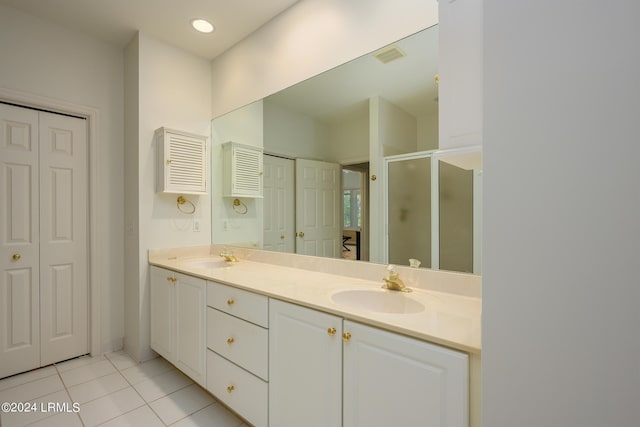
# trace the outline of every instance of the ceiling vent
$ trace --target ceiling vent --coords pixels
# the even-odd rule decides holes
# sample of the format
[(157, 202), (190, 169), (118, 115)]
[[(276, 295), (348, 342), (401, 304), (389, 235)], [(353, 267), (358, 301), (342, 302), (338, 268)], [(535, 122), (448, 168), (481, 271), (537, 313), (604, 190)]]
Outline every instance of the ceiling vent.
[(400, 58), (401, 58), (407, 55), (396, 46), (394, 45), (389, 47), (385, 48), (374, 53), (374, 56), (380, 61), (385, 64), (386, 64)]

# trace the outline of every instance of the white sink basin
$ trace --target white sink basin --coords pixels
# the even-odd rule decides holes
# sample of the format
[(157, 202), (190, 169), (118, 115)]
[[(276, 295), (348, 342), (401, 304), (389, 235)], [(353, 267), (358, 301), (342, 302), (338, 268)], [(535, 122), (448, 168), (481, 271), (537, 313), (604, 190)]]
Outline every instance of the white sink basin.
[(360, 309), (373, 312), (405, 314), (416, 313), (420, 312), (424, 310), (424, 305), (412, 298), (411, 294), (404, 292), (392, 291), (384, 289), (372, 289), (368, 290), (346, 290), (337, 292), (331, 296), (332, 300), (339, 305)]
[(224, 260), (220, 259), (221, 260), (200, 260), (186, 261), (182, 263), (183, 266), (189, 268), (207, 269), (220, 268), (228, 266), (228, 265)]

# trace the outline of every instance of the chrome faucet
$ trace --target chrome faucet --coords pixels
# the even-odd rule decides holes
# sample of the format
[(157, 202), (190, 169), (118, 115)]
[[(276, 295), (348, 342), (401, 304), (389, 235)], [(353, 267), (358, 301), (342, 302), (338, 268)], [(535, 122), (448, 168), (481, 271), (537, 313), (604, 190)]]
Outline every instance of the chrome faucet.
[(394, 291), (411, 292), (411, 289), (406, 287), (403, 281), (399, 278), (399, 274), (395, 270), (395, 266), (390, 264), (387, 268), (388, 272), (387, 276), (383, 278), (386, 284), (381, 287)]
[(220, 253), (220, 256), (224, 258), (226, 262), (237, 262), (239, 261), (234, 255), (232, 251), (225, 249), (224, 251)]

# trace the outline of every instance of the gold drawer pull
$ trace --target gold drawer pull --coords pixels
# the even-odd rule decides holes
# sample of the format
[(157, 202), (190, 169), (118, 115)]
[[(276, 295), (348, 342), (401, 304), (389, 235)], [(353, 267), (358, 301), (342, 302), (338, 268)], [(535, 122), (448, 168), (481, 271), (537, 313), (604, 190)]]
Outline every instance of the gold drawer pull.
[(236, 302), (232, 299), (228, 299), (227, 301), (227, 305), (231, 306), (232, 305)]
[(235, 389), (236, 388), (232, 385), (227, 387), (227, 391), (229, 394), (233, 392)]
[(336, 328), (332, 327), (329, 327), (327, 331), (329, 336), (334, 336), (337, 331)]
[(177, 279), (173, 277), (167, 277), (167, 279), (166, 277), (167, 281), (174, 283), (178, 280)]
[(235, 338), (231, 337), (227, 339), (227, 344), (230, 345), (234, 343), (234, 339)]
[(17, 261), (20, 260), (21, 256), (19, 253), (14, 253), (12, 257), (13, 261)]
[(342, 337), (344, 342), (348, 342), (351, 338), (351, 334), (348, 332), (346, 332), (342, 334)]

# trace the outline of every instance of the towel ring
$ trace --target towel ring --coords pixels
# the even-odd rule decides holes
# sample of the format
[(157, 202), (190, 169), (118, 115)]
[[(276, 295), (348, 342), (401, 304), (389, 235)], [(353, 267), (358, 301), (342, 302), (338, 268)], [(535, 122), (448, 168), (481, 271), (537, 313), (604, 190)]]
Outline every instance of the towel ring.
[[(194, 203), (189, 200), (188, 200), (182, 196), (178, 196), (177, 201), (177, 207), (179, 211), (185, 214), (194, 214), (196, 209)], [(188, 210), (184, 210), (182, 206), (182, 205), (186, 205), (184, 204), (190, 204), (192, 209)]]
[(233, 200), (233, 209), (236, 213), (241, 214), (245, 214), (249, 211), (246, 205), (238, 199), (237, 198)]

